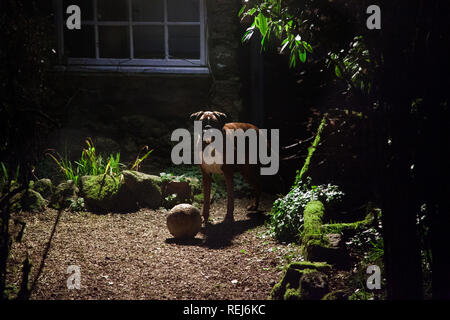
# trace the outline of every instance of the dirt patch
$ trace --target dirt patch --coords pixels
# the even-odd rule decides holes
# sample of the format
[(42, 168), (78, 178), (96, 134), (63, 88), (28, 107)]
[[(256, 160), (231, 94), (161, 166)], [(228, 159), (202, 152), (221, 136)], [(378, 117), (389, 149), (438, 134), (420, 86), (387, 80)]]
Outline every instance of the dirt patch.
[[(135, 213), (97, 215), (90, 213), (73, 213), (65, 211), (48, 210), (40, 214), (20, 213), (27, 224), (22, 241), (13, 243), (9, 265), (8, 282), (16, 287), (20, 286), (20, 266), (27, 250), (33, 263), (31, 276), (32, 288), (31, 299), (259, 299), (267, 299), (272, 287), (279, 279), (286, 256), (292, 255), (292, 248), (275, 242), (271, 238), (262, 236), (267, 229), (264, 223), (273, 201), (269, 196), (261, 205), (264, 212), (248, 214), (245, 210), (250, 201), (246, 199), (236, 199), (235, 210), (235, 224), (222, 224), (225, 213), (226, 201), (221, 200), (211, 206), (212, 225), (198, 234), (195, 239), (187, 242), (176, 242), (167, 230), (166, 219), (168, 211), (143, 209)], [(67, 290), (67, 267), (75, 264), (81, 269), (81, 289)]]

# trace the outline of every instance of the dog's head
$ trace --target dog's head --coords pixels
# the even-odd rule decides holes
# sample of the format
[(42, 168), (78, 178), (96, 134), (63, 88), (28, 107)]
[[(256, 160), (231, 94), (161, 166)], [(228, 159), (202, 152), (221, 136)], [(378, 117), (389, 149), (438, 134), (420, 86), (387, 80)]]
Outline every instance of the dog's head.
[(222, 129), (226, 122), (227, 118), (226, 114), (216, 111), (200, 111), (195, 113), (191, 114), (190, 119), (196, 121), (201, 121), (202, 123), (202, 129), (205, 130), (211, 129), (213, 128), (217, 129), (222, 130)]

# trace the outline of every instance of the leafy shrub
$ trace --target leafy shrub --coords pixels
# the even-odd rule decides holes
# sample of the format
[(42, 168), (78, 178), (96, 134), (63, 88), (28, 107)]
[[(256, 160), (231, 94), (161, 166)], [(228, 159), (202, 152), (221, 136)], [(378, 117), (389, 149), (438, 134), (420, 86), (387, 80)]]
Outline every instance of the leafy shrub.
[(70, 204), (69, 208), (71, 212), (78, 212), (85, 211), (85, 207), (84, 198), (80, 197), (75, 200), (74, 199), (70, 199), (71, 204)]
[[(197, 166), (184, 166), (183, 165), (170, 167), (165, 169), (165, 172), (160, 173), (162, 180), (171, 181), (185, 181), (189, 178), (197, 178), (201, 183), (202, 179), (202, 174), (201, 169)], [(212, 184), (211, 188), (213, 192), (213, 196), (215, 200), (227, 197), (226, 196), (226, 188), (225, 181), (223, 175), (219, 174), (212, 174)], [(245, 181), (240, 173), (236, 172), (234, 176), (234, 190), (236, 195), (250, 196), (252, 189)]]
[(275, 201), (271, 211), (270, 230), (273, 236), (280, 241), (296, 241), (303, 227), (303, 211), (307, 203), (312, 200), (318, 200), (327, 203), (341, 199), (344, 193), (339, 190), (337, 186), (331, 184), (315, 186), (311, 184), (311, 179), (308, 177), (304, 183), (300, 181), (298, 184), (295, 184), (287, 195)]
[(172, 181), (177, 182), (186, 182), (188, 177), (183, 174), (181, 175), (176, 175), (172, 173), (161, 172), (160, 175), (162, 181), (164, 182), (168, 182)]

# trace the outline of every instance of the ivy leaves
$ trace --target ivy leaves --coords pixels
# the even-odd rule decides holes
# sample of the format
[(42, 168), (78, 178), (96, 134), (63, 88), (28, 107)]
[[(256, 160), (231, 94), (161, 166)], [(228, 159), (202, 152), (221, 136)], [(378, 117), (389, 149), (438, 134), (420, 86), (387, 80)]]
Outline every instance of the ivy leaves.
[(261, 35), (261, 50), (265, 49), (272, 33), (277, 39), (282, 40), (281, 45), (280, 53), (282, 53), (288, 48), (290, 52), (289, 55), (289, 65), (291, 68), (295, 67), (298, 61), (305, 63), (307, 59), (307, 54), (313, 53), (313, 48), (307, 41), (303, 40), (299, 32), (299, 27), (301, 23), (298, 18), (289, 13), (286, 6), (283, 6), (281, 1), (277, 0), (267, 0), (253, 7), (248, 9), (245, 4), (238, 13), (242, 20), (246, 17), (250, 17), (253, 21), (250, 27), (248, 27), (242, 38), (242, 42), (246, 42), (250, 40), (257, 29)]

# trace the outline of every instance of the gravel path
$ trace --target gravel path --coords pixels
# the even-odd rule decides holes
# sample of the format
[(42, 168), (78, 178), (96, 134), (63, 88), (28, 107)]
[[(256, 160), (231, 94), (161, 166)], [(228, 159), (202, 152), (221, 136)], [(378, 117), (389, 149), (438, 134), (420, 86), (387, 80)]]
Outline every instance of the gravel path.
[[(211, 208), (212, 224), (206, 231), (202, 230), (193, 241), (181, 243), (174, 241), (166, 226), (167, 211), (142, 209), (136, 213), (96, 215), (88, 212), (78, 213), (62, 212), (58, 217), (58, 212), (50, 209), (40, 214), (20, 213), (21, 218), (27, 222), (22, 241), (12, 244), (8, 281), (16, 287), (20, 287), (21, 265), (27, 251), (33, 263), (31, 276), (32, 288), (31, 299), (239, 299), (266, 299), (273, 285), (279, 279), (286, 257), (292, 254), (296, 249), (290, 246), (278, 244), (264, 234), (266, 230), (264, 213), (247, 214), (245, 208), (249, 203), (249, 199), (235, 199), (235, 223), (230, 226), (222, 223), (224, 217), (226, 204), (224, 199), (212, 204)], [(67, 290), (67, 268), (71, 265), (79, 265), (81, 273), (81, 289)], [(274, 200), (267, 197), (261, 208), (267, 213)], [(18, 227), (12, 223), (10, 228), (17, 231)]]

